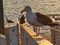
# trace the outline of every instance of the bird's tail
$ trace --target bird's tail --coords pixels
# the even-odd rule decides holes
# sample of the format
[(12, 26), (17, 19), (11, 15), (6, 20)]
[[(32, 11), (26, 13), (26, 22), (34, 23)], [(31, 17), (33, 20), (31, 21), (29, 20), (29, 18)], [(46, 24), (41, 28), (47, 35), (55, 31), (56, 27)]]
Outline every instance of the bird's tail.
[(47, 25), (54, 26), (58, 26), (60, 24), (58, 23), (50, 23)]

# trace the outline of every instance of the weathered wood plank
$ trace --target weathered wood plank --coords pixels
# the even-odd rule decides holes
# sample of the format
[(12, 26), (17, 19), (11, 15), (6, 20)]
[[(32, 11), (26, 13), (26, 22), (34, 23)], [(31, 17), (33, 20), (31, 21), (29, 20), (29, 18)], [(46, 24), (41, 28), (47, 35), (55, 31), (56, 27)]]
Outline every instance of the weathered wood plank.
[[(31, 44), (29, 45), (54, 45), (52, 43), (45, 39), (41, 36), (35, 36), (36, 34), (34, 31), (30, 30), (27, 26), (21, 25), (20, 24), (21, 28), (21, 31), (24, 31), (20, 33), (23, 33), (23, 37), (27, 38), (29, 43)], [(26, 42), (25, 39), (24, 41)], [(24, 43), (23, 41), (22, 43)], [(24, 37), (24, 35), (25, 35), (25, 36)]]

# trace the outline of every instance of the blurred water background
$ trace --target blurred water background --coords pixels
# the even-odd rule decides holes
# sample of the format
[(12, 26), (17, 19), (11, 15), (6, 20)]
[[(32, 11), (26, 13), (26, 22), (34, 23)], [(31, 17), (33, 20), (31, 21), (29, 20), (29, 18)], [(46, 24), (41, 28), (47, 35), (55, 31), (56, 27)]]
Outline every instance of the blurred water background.
[[(39, 12), (43, 14), (48, 14), (46, 15), (51, 14), (60, 14), (60, 0), (3, 0), (3, 4), (4, 14), (4, 22), (6, 26), (7, 24), (7, 23), (5, 15), (6, 15), (8, 19), (14, 21), (16, 23), (18, 22), (18, 18), (20, 14), (21, 16), (21, 13), (20, 13), (23, 8), (27, 5), (31, 6), (33, 12)], [(45, 35), (50, 35), (51, 33), (49, 29), (51, 28), (47, 26), (48, 27), (43, 26), (45, 27), (41, 28), (42, 30), (40, 32)], [(33, 30), (33, 26), (28, 27)], [(28, 26), (30, 24), (25, 24)], [(22, 14), (24, 15), (26, 14), (24, 13)], [(59, 18), (60, 18), (60, 17), (59, 16)], [(14, 25), (14, 24), (13, 23), (13, 25)], [(60, 28), (60, 27), (59, 26), (59, 28)]]
[[(27, 5), (31, 6), (31, 7), (33, 11), (33, 12), (37, 12), (37, 11), (43, 14), (60, 14), (60, 1), (58, 0), (3, 0), (3, 4), (4, 12), (4, 20), (5, 24), (7, 24), (6, 20), (5, 15), (7, 16), (9, 20), (13, 20), (16, 24), (19, 16), (20, 15), (22, 14), (20, 13), (23, 8)], [(24, 14), (25, 16), (25, 13)]]

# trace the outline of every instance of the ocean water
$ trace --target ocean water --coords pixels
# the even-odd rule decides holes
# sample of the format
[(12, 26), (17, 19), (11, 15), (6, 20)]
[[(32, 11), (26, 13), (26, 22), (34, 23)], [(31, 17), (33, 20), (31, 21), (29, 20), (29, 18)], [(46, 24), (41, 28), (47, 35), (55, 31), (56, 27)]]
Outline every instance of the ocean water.
[[(3, 4), (4, 12), (4, 21), (6, 25), (7, 23), (6, 19), (5, 14), (9, 20), (13, 20), (16, 24), (18, 21), (19, 14), (20, 15), (22, 14), (20, 13), (23, 8), (27, 5), (31, 6), (33, 12), (39, 12), (43, 14), (60, 14), (60, 2), (59, 4), (60, 1), (58, 0), (47, 0), (49, 1), (45, 0), (3, 0)], [(23, 13), (24, 15), (26, 14), (24, 13)]]

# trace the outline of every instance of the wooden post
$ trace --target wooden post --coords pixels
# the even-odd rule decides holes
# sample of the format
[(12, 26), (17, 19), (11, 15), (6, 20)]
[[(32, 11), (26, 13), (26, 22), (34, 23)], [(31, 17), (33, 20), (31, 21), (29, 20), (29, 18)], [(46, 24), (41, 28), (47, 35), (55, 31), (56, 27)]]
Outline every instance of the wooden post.
[(10, 26), (6, 26), (5, 29), (6, 34), (5, 32), (6, 36), (7, 45), (19, 45), (18, 34), (18, 29), (17, 24), (13, 25), (11, 24)]
[(0, 32), (1, 34), (5, 34), (4, 31), (4, 20), (3, 9), (3, 0), (0, 0)]
[(51, 31), (51, 42), (55, 45), (55, 30), (53, 28)]

